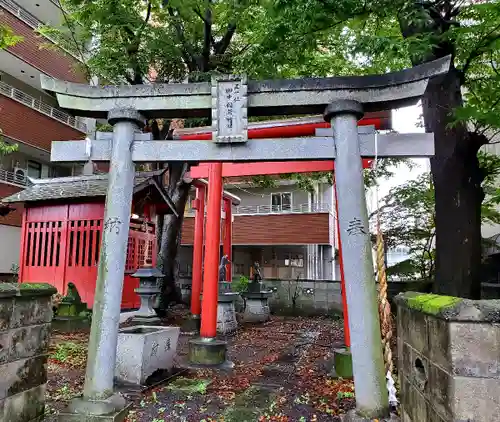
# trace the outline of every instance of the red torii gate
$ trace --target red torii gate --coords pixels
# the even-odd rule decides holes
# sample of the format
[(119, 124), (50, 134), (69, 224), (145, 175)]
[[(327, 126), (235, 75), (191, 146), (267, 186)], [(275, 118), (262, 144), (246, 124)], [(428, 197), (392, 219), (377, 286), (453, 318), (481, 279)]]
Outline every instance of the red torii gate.
[[(192, 203), (192, 207), (195, 211), (194, 239), (193, 246), (193, 264), (191, 294), (191, 314), (194, 319), (200, 318), (201, 312), (201, 301), (200, 297), (202, 288), (203, 251), (205, 224), (205, 202), (206, 194), (209, 183), (202, 179), (194, 179), (193, 184), (196, 188), (196, 198)], [(224, 221), (223, 244), (223, 254), (228, 256), (230, 262), (227, 266), (226, 281), (232, 281), (232, 205), (239, 205), (239, 198), (227, 192), (222, 192), (222, 198), (224, 205), (225, 218)], [(219, 253), (220, 237), (220, 225), (217, 251), (206, 251), (206, 255), (214, 252)], [(207, 221), (207, 235), (210, 227)], [(217, 311), (217, 307), (215, 307), (215, 314)]]
[[(222, 177), (229, 177), (299, 173), (330, 171), (334, 170), (334, 161), (307, 161), (303, 162), (261, 162), (238, 164), (240, 163), (202, 163), (191, 168), (189, 177), (195, 179), (208, 178), (208, 190), (216, 195), (209, 195), (207, 210), (207, 226), (205, 248), (205, 280), (209, 277), (218, 277), (218, 267), (213, 268), (213, 262), (219, 262), (221, 206), (219, 198), (223, 197), (226, 218), (223, 245), (223, 253), (232, 259), (232, 224), (231, 201), (223, 192)], [(200, 315), (201, 311), (200, 294), (201, 290), (204, 223), (204, 204), (207, 184), (196, 181), (195, 220), (195, 231), (193, 249), (193, 265), (191, 311), (193, 316)], [(282, 138), (314, 135), (317, 129), (331, 127), (319, 117), (262, 123), (248, 128), (249, 139)], [(204, 290), (204, 299), (215, 302), (214, 306), (203, 308), (200, 333), (202, 337), (215, 337), (217, 318), (217, 283), (203, 283), (210, 288)], [(339, 253), (344, 321), (345, 346), (350, 347), (350, 341), (347, 306), (345, 294), (345, 281), (342, 257), (341, 243), (339, 238)], [(176, 138), (182, 140), (208, 140), (212, 138), (211, 128), (179, 129)], [(390, 113), (381, 113), (376, 117), (361, 119), (359, 126), (373, 125), (377, 129), (388, 129), (390, 125)], [(232, 281), (232, 264), (229, 263), (226, 281)], [(363, 159), (363, 168), (371, 167), (371, 160)], [(340, 225), (337, 218), (337, 232)], [(335, 189), (336, 207), (337, 197)]]

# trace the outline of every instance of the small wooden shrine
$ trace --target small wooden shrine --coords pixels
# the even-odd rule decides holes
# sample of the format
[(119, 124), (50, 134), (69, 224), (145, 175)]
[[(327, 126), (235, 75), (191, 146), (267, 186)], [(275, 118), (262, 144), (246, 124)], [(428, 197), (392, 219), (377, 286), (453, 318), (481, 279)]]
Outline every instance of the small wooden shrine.
[[(62, 295), (66, 294), (68, 283), (74, 283), (83, 301), (91, 309), (93, 304), (102, 234), (106, 194), (108, 183), (108, 174), (72, 177), (32, 180), (33, 185), (18, 193), (2, 200), (3, 203), (24, 202), (19, 271), (19, 282), (46, 282), (55, 286)], [(138, 279), (130, 276), (147, 260), (156, 265), (156, 232), (154, 222), (156, 213), (171, 213), (174, 208), (172, 201), (162, 186), (163, 171), (136, 173), (123, 289), (121, 309), (138, 308), (140, 303), (139, 297), (133, 290), (138, 287)]]

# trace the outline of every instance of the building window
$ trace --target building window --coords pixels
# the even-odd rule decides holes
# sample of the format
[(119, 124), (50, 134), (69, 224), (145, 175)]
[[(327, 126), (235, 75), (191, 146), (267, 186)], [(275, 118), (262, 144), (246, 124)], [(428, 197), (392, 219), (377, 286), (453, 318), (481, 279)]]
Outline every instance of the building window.
[(287, 266), (302, 268), (304, 265), (303, 255), (299, 254), (300, 255), (290, 255), (285, 258), (285, 266), (289, 267)]
[(72, 169), (68, 167), (50, 167), (49, 170), (49, 177), (54, 178), (63, 177), (67, 177), (71, 176), (72, 170), (71, 172)]
[(278, 212), (291, 211), (292, 194), (288, 192), (289, 193), (271, 193), (271, 212)]
[(245, 274), (245, 265), (243, 264), (233, 264), (233, 273), (236, 274), (241, 275)]
[(40, 163), (33, 161), (28, 161), (27, 166), (27, 168), (28, 176), (33, 178), (40, 179), (41, 177), (42, 170), (42, 166)]

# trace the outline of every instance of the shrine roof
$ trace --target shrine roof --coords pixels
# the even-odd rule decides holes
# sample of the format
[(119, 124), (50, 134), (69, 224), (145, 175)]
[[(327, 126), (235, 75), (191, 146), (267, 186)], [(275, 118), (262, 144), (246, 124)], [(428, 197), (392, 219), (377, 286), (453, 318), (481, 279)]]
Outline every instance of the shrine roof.
[[(30, 179), (32, 185), (21, 191), (15, 194), (2, 199), (1, 203), (32, 202), (45, 201), (74, 198), (105, 197), (107, 192), (108, 184), (108, 174), (101, 175), (87, 175), (68, 177), (64, 177), (45, 179)], [(134, 195), (145, 190), (151, 186), (158, 191), (159, 195), (169, 207), (171, 211), (175, 214), (175, 206), (172, 200), (168, 195), (159, 182), (159, 177), (162, 177), (164, 170), (152, 172), (137, 172), (134, 181)]]

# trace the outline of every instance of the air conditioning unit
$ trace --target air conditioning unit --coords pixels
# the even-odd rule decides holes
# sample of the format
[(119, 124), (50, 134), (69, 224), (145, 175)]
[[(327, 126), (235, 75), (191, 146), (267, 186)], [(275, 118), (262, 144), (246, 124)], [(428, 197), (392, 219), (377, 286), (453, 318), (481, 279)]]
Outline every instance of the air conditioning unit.
[(15, 167), (14, 170), (14, 176), (16, 181), (21, 181), (23, 182), (27, 180), (27, 169), (18, 167)]

